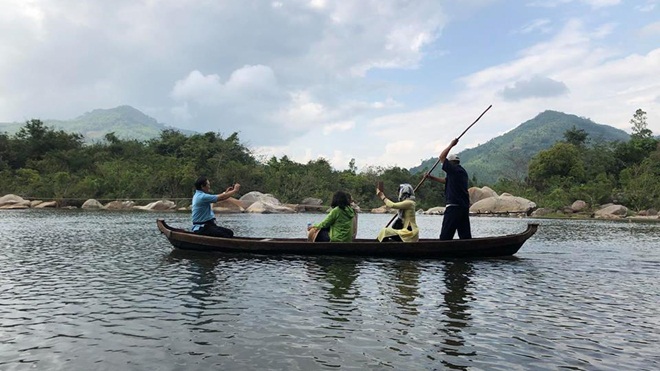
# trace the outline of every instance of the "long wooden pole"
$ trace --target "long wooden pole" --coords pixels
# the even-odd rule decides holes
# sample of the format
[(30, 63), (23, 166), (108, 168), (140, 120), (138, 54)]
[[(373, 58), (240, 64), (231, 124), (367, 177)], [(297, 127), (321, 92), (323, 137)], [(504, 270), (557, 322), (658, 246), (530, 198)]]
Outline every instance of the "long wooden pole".
[(477, 123), (480, 119), (492, 106), (492, 104), (488, 106), (488, 108), (484, 111), (482, 113), (476, 120), (463, 131), (456, 139), (460, 139), (471, 127)]
[[(487, 109), (482, 112), (475, 121), (471, 124), (456, 138), (457, 140), (461, 138), (470, 128), (478, 122), (481, 118), (492, 106), (492, 105), (493, 104), (489, 105)], [(426, 180), (426, 176), (424, 176), (414, 189), (415, 193), (418, 189), (424, 182)], [(437, 166), (440, 162), (440, 158), (438, 158), (438, 159), (432, 167), (428, 172), (429, 174), (433, 172), (433, 171)], [(391, 220), (387, 223), (386, 227), (387, 227), (394, 221), (397, 216), (398, 215), (394, 215)]]

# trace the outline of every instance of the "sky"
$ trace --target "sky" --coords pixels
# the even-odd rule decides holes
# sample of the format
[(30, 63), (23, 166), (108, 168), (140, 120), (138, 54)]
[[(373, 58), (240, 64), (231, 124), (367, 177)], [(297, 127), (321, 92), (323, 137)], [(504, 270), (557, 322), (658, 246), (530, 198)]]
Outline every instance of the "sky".
[(413, 167), (437, 155), (491, 104), (492, 108), (463, 136), (452, 152), (474, 147), (511, 130), (547, 109), (565, 112), (631, 132), (630, 120), (638, 108), (647, 112), (648, 129), (660, 135), (660, 0), (505, 0), (389, 0), (238, 0), (0, 0), (0, 122), (23, 122), (30, 119), (69, 120), (95, 109), (131, 105), (165, 125), (201, 132), (214, 131), (226, 137), (237, 131), (240, 139), (260, 159), (286, 156), (302, 164), (323, 157), (339, 170), (346, 169), (353, 158), (359, 171), (375, 167)]

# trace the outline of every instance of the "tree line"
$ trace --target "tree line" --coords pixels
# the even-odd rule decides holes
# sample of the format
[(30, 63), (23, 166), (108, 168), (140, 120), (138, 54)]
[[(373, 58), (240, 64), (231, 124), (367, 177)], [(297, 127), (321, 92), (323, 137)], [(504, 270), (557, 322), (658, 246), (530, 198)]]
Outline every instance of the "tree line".
[(528, 171), (525, 179), (517, 179), (510, 177), (503, 177), (495, 184), (494, 189), (507, 190), (511, 193), (533, 200), (541, 207), (560, 209), (569, 205), (576, 200), (583, 200), (593, 206), (611, 203), (618, 203), (637, 211), (651, 208), (660, 209), (660, 142), (648, 128), (645, 110), (638, 109), (630, 121), (632, 132), (629, 141), (603, 142), (592, 143), (584, 130), (573, 128), (565, 132), (562, 140), (531, 158), (525, 165)]
[[(285, 203), (299, 203), (306, 197), (320, 198), (328, 205), (335, 190), (348, 191), (363, 209), (381, 206), (382, 202), (375, 197), (375, 186), (378, 181), (384, 181), (386, 195), (395, 200), (399, 183), (409, 183), (415, 186), (422, 180), (422, 173), (414, 174), (403, 168), (371, 166), (358, 172), (353, 158), (345, 170), (335, 170), (326, 159), (321, 158), (302, 164), (286, 157), (257, 158), (240, 140), (236, 132), (225, 138), (217, 133), (186, 135), (171, 129), (162, 131), (159, 137), (145, 141), (118, 138), (114, 133), (106, 134), (103, 141), (85, 145), (83, 135), (48, 128), (38, 119), (29, 120), (15, 135), (0, 134), (0, 195), (12, 193), (28, 199), (56, 199), (64, 205), (79, 205), (90, 197), (100, 201), (173, 199), (181, 206), (189, 205), (195, 179), (202, 174), (210, 178), (217, 192), (236, 182), (242, 183), (242, 190), (269, 193)], [(640, 109), (632, 116), (633, 134), (628, 142), (600, 143), (590, 144), (586, 132), (574, 128), (564, 134), (564, 140), (531, 158), (527, 164), (528, 176), (523, 179), (512, 179), (504, 173), (498, 182), (489, 186), (499, 193), (507, 192), (533, 200), (541, 207), (561, 208), (580, 198), (594, 205), (616, 201), (634, 209), (660, 207), (660, 149), (646, 123), (646, 113)], [(419, 209), (444, 205), (443, 187), (433, 182), (424, 182), (416, 193)], [(483, 186), (473, 176), (470, 186)]]
[[(236, 182), (240, 183), (243, 191), (258, 191), (272, 194), (284, 203), (299, 203), (306, 197), (318, 198), (329, 204), (333, 193), (340, 189), (347, 191), (364, 208), (378, 207), (383, 203), (374, 196), (377, 180), (385, 181), (387, 194), (395, 199), (398, 184), (419, 182), (419, 176), (397, 167), (388, 168), (371, 167), (358, 174), (354, 158), (345, 171), (334, 170), (328, 161), (321, 158), (304, 164), (293, 161), (286, 156), (259, 159), (240, 141), (237, 132), (223, 139), (220, 134), (209, 132), (203, 134), (185, 135), (176, 130), (163, 130), (157, 138), (145, 141), (118, 138), (114, 133), (106, 134), (103, 141), (85, 145), (83, 135), (53, 129), (34, 119), (29, 121), (14, 135), (0, 134), (0, 195), (12, 193), (27, 199), (55, 199), (66, 205), (79, 205), (91, 197), (100, 201), (118, 200), (145, 200), (172, 199), (182, 206), (187, 206), (194, 191), (193, 184), (198, 176), (203, 175), (209, 178), (218, 193)], [(430, 189), (421, 191), (426, 205), (437, 205), (443, 202), (442, 189)]]

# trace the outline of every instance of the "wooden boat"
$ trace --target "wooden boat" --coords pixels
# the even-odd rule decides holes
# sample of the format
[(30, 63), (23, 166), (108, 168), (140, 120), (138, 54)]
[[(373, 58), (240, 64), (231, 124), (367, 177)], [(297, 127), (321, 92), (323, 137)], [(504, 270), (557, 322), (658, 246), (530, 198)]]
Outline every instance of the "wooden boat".
[(176, 249), (212, 252), (271, 255), (323, 255), (401, 258), (465, 258), (502, 257), (514, 255), (522, 246), (537, 230), (539, 224), (529, 223), (527, 229), (523, 233), (500, 236), (468, 239), (461, 240), (457, 239), (444, 241), (436, 239), (421, 239), (417, 242), (406, 243), (402, 242), (391, 242), (381, 243), (374, 239), (357, 239), (350, 243), (330, 242), (310, 242), (304, 238), (249, 238), (245, 237), (225, 238), (200, 235), (181, 229), (174, 228), (167, 225), (163, 219), (157, 219), (158, 228)]

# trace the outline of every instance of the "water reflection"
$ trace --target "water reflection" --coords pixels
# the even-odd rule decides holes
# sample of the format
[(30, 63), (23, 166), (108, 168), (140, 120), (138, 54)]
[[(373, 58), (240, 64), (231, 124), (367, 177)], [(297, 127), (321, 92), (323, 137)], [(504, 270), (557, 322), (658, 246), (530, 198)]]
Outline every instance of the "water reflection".
[(216, 271), (219, 261), (219, 257), (213, 255), (191, 251), (186, 251), (175, 249), (170, 252), (166, 259), (170, 263), (180, 264), (185, 262), (188, 268), (189, 274), (187, 277), (192, 284), (189, 291), (191, 297), (196, 298), (201, 303), (205, 302), (212, 294), (212, 289), (218, 278)]
[(359, 290), (353, 286), (355, 281), (359, 275), (359, 271), (358, 266), (359, 260), (351, 259), (342, 259), (327, 257), (319, 257), (313, 262), (320, 269), (324, 279), (330, 284), (328, 292), (330, 295), (330, 302), (345, 300), (349, 302), (355, 299), (356, 296), (359, 296)]
[(189, 325), (192, 325), (192, 330), (199, 329), (199, 327), (207, 324), (212, 320), (206, 315), (207, 311), (212, 309), (216, 304), (222, 300), (222, 294), (227, 288), (221, 289), (222, 286), (226, 286), (228, 283), (227, 275), (217, 268), (220, 262), (221, 258), (213, 255), (189, 251), (174, 250), (165, 258), (169, 263), (178, 264), (186, 268), (183, 274), (181, 286), (183, 295), (181, 304), (185, 311), (186, 316), (196, 319)]
[(470, 326), (470, 303), (473, 299), (472, 293), (468, 289), (471, 283), (471, 277), (473, 273), (473, 266), (470, 261), (457, 260), (445, 262), (444, 275), (445, 291), (443, 295), (444, 301), (444, 308), (443, 313), (445, 317), (442, 321), (444, 327), (440, 329), (440, 335), (443, 335), (443, 343), (440, 347), (441, 357), (441, 361), (444, 366), (449, 369), (462, 370), (467, 370), (468, 366), (460, 363), (460, 357), (471, 357), (476, 355), (476, 351), (469, 351), (466, 347), (464, 336), (463, 334), (466, 328)]
[[(360, 292), (355, 283), (360, 274), (359, 263), (360, 259), (345, 258), (319, 257), (305, 262), (308, 277), (319, 283), (324, 287), (327, 294), (321, 309), (322, 317), (330, 321), (327, 325), (322, 325), (322, 327), (335, 330), (348, 331), (354, 331), (354, 326), (351, 325), (351, 319), (356, 308), (354, 301), (356, 297), (360, 297)], [(333, 334), (338, 338), (343, 338), (343, 335)]]
[[(415, 300), (420, 296), (419, 292), (420, 276), (420, 270), (416, 261), (398, 261), (392, 264), (395, 271), (396, 280), (395, 285), (399, 293), (393, 297), (393, 300), (406, 315), (418, 315), (417, 305), (415, 305)], [(402, 324), (406, 324), (410, 321), (402, 317)]]

